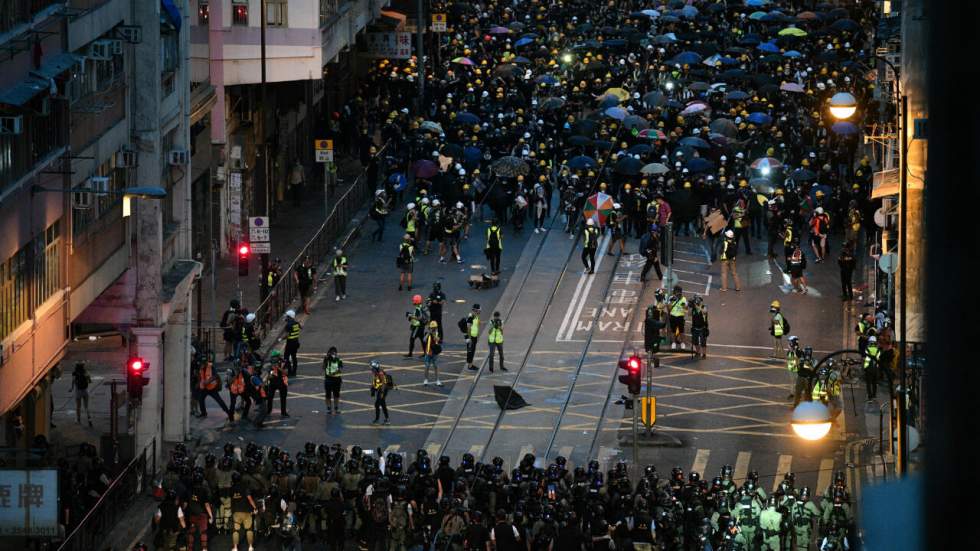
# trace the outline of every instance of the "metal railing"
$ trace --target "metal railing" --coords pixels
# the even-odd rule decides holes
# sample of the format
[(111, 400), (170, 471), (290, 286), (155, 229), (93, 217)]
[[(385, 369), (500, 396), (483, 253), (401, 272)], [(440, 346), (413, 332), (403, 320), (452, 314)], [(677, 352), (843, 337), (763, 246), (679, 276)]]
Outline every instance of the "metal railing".
[[(299, 296), (298, 286), (293, 277), (294, 272), (307, 255), (312, 259), (314, 266), (318, 267), (329, 257), (335, 246), (345, 247), (348, 241), (357, 231), (343, 237), (343, 242), (336, 243), (344, 229), (356, 213), (373, 194), (378, 182), (369, 182), (368, 169), (365, 167), (352, 184), (341, 196), (334, 201), (331, 210), (318, 230), (283, 271), (282, 276), (266, 297), (255, 310), (256, 317), (261, 323), (262, 332), (266, 333), (274, 326), (276, 322)], [(387, 142), (378, 149), (375, 158), (380, 160), (391, 143)]]
[(142, 452), (131, 460), (112, 481), (107, 489), (80, 521), (72, 527), (66, 525), (66, 530), (71, 529), (65, 539), (56, 547), (57, 551), (85, 551), (103, 548), (106, 536), (122, 519), (136, 498), (147, 491), (156, 472), (157, 443), (155, 438)]

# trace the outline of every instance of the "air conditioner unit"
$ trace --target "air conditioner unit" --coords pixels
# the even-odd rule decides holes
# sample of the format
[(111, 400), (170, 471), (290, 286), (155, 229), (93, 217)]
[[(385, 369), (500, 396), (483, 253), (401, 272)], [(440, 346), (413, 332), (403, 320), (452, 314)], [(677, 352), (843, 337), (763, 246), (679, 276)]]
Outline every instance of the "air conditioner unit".
[(116, 153), (116, 160), (115, 164), (116, 168), (134, 168), (138, 166), (137, 159), (137, 152), (128, 150), (122, 149)]
[(142, 30), (140, 26), (123, 26), (118, 27), (119, 34), (129, 43), (136, 44), (141, 43), (142, 37)]
[(96, 40), (89, 46), (88, 57), (98, 60), (110, 60), (112, 56), (112, 47), (111, 40)]
[(118, 39), (114, 39), (110, 41), (111, 43), (111, 51), (113, 55), (123, 55), (123, 41)]
[(87, 187), (91, 192), (93, 194), (100, 195), (104, 195), (108, 193), (109, 189), (110, 178), (105, 176), (92, 176), (88, 178)]
[(16, 116), (0, 116), (0, 134), (17, 135), (21, 134), (23, 131), (23, 116), (18, 115)]
[(175, 166), (183, 166), (189, 164), (190, 158), (189, 152), (186, 150), (173, 150), (169, 152), (169, 164)]

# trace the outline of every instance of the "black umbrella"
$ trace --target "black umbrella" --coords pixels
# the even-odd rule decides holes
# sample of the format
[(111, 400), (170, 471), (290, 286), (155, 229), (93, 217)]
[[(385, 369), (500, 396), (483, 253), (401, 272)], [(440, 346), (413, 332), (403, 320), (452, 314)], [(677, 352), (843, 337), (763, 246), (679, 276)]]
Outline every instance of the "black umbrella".
[(504, 410), (515, 410), (529, 405), (518, 392), (509, 386), (494, 385), (494, 397), (500, 408)]
[(572, 125), (572, 132), (579, 135), (586, 136), (593, 136), (596, 128), (596, 122), (591, 120), (580, 120)]
[(666, 102), (666, 97), (663, 93), (658, 91), (646, 93), (642, 98), (643, 102), (648, 105), (652, 107), (658, 107), (662, 105)]
[(460, 145), (453, 143), (447, 143), (441, 148), (440, 152), (443, 156), (450, 157), (457, 159), (462, 158), (463, 154), (463, 149)]
[(591, 140), (588, 136), (578, 135), (574, 135), (567, 139), (567, 144), (574, 146), (586, 146), (591, 144)]
[(493, 163), (492, 168), (497, 175), (503, 177), (515, 177), (519, 175), (527, 175), (529, 172), (529, 167), (527, 163), (521, 159), (513, 156), (506, 156), (499, 159)]
[(550, 97), (543, 100), (539, 106), (540, 110), (551, 110), (560, 108), (565, 105), (565, 100), (561, 98), (557, 97)]
[(623, 119), (622, 123), (624, 128), (629, 129), (637, 128), (637, 129), (641, 130), (649, 128), (649, 123), (643, 118), (637, 115), (629, 115)]
[(638, 159), (634, 158), (633, 156), (627, 155), (616, 162), (614, 169), (616, 173), (628, 176), (636, 175), (640, 173), (640, 169), (644, 166), (644, 163)]

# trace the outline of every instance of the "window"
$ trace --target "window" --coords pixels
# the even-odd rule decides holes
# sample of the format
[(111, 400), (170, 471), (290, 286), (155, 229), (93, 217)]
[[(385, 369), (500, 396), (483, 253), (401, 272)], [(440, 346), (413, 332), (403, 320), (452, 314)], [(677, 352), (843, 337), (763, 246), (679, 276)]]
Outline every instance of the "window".
[(175, 90), (175, 74), (179, 64), (179, 44), (177, 32), (169, 27), (161, 28), (160, 54), (161, 70), (161, 86), (164, 98), (168, 96)]
[(209, 22), (209, 6), (207, 0), (198, 0), (198, 17), (199, 25), (204, 26), (208, 26)]
[[(90, 231), (97, 222), (109, 214), (121, 201), (121, 195), (111, 193), (92, 197), (90, 208), (73, 208), (72, 232), (75, 237)], [(108, 190), (118, 192), (126, 187), (126, 169), (115, 168), (117, 152), (111, 156), (97, 168), (93, 176), (109, 177)]]
[(248, 0), (232, 0), (232, 24), (236, 26), (248, 26)]
[(288, 0), (266, 0), (266, 8), (267, 12), (266, 17), (266, 25), (274, 27), (285, 27), (289, 24), (287, 23), (288, 7)]
[(320, 0), (320, 26), (324, 27), (337, 13), (340, 0)]
[(4, 338), (25, 321), (29, 319), (36, 308), (61, 288), (60, 254), (61, 250), (60, 229), (60, 220), (56, 222), (9, 258), (0, 262), (0, 339)]

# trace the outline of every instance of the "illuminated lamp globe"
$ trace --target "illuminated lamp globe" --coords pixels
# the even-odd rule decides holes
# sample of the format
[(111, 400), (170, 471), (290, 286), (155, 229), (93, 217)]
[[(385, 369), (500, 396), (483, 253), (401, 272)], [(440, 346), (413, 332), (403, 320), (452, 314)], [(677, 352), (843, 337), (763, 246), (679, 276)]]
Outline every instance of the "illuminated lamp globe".
[(852, 94), (845, 92), (839, 92), (832, 97), (830, 101), (830, 112), (837, 120), (845, 120), (850, 118), (857, 110), (857, 101)]
[(825, 437), (830, 431), (832, 424), (832, 420), (829, 409), (822, 402), (816, 401), (802, 402), (793, 410), (791, 425), (794, 431), (801, 438), (812, 441), (819, 440)]

